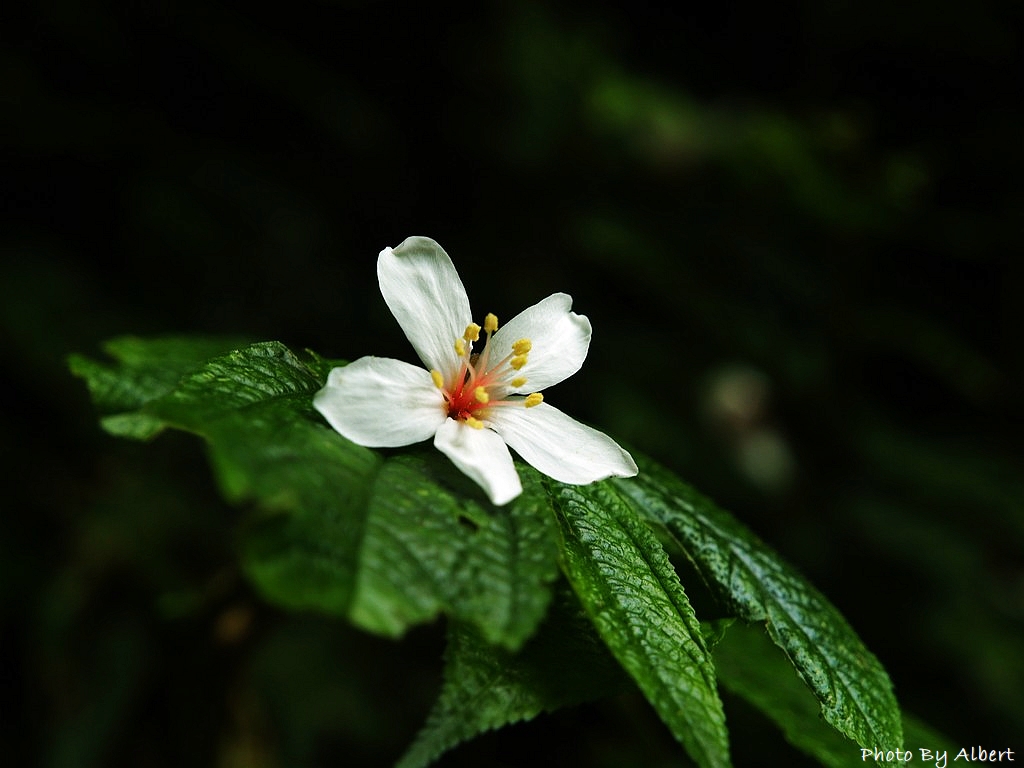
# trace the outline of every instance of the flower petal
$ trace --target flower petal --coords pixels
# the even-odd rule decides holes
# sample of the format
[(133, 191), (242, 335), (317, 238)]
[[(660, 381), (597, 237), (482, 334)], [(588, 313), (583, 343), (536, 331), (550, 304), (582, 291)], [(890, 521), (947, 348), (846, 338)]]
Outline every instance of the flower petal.
[(559, 481), (571, 484), (585, 484), (612, 476), (629, 477), (636, 475), (638, 470), (631, 456), (610, 438), (600, 432), (582, 424), (545, 402), (530, 408), (511, 406), (491, 409), (490, 419), (492, 428), (527, 462), (541, 472)]
[(467, 326), (472, 320), (470, 305), (465, 289), (451, 260), (442, 247), (430, 238), (413, 236), (408, 238), (395, 249), (386, 248), (379, 254), (377, 268), (380, 289), (386, 303), (420, 358), (428, 368), (438, 370), (447, 380), (456, 373), (458, 357), (454, 349), (455, 340), (462, 337)]
[(501, 437), (490, 429), (476, 429), (453, 419), (448, 419), (436, 432), (434, 443), (436, 448), (447, 455), (458, 468), (481, 486), (495, 505), (504, 505), (522, 493), (522, 486), (509, 451)]
[(428, 371), (405, 362), (381, 357), (363, 357), (346, 366), (332, 369), (325, 386), (314, 396), (313, 405), (335, 430), (353, 442), (366, 447), (391, 447), (408, 445), (430, 438), (447, 418), (442, 394), (435, 386)]
[(556, 293), (520, 313), (498, 330), (489, 343), (495, 346), (489, 352), (490, 361), (498, 362), (512, 352), (512, 345), (518, 340), (524, 338), (530, 339), (532, 346), (526, 365), (520, 371), (527, 379), (527, 385), (510, 391), (520, 393), (538, 391), (564, 380), (580, 369), (589, 349), (592, 329), (588, 317), (571, 312), (572, 297), (563, 293)]

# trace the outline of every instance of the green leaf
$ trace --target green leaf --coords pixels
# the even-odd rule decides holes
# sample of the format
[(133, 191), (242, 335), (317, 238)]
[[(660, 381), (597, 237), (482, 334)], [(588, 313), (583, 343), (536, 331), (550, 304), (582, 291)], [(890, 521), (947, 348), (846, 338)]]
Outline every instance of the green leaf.
[(181, 379), (175, 388), (159, 399), (148, 403), (146, 410), (173, 425), (203, 435), (212, 420), (243, 414), (246, 418), (259, 417), (268, 412), (294, 417), (313, 414), (311, 396), (324, 385), (317, 372), (279, 342), (260, 342), (210, 360)]
[[(720, 642), (715, 646), (713, 655), (720, 682), (724, 688), (747, 701), (778, 725), (789, 742), (811, 756), (828, 768), (854, 768), (865, 765), (860, 746), (841, 735), (822, 720), (818, 703), (809, 689), (794, 675), (788, 659), (758, 627), (732, 622), (725, 632), (720, 633)], [(957, 750), (949, 739), (914, 717), (903, 714), (904, 750), (920, 760), (921, 749), (930, 750), (933, 755), (944, 750), (950, 755), (955, 755)]]
[(598, 637), (577, 599), (563, 582), (556, 591), (551, 609), (537, 633), (519, 652), (514, 653), (487, 642), (475, 628), (455, 622), (449, 626), (442, 690), (425, 726), (395, 768), (423, 768), (456, 745), (487, 731), (516, 722), (532, 719), (540, 713), (620, 693), (634, 687)]
[[(557, 566), (548, 516), (537, 509), (544, 497), (530, 492), (498, 511), (483, 498), (468, 497), (446, 490), (437, 481), (455, 480), (444, 456), (400, 455), (375, 465), (363, 494), (340, 495), (346, 487), (361, 487), (345, 478), (315, 486), (306, 485), (311, 495), (327, 492), (324, 498), (298, 499), (299, 514), (267, 518), (244, 538), (244, 563), (256, 583), (276, 602), (295, 608), (313, 608), (346, 615), (354, 624), (377, 634), (397, 637), (413, 625), (431, 621), (442, 613), (475, 624), (488, 640), (515, 649), (531, 635), (544, 615)], [(257, 474), (265, 481), (277, 472), (289, 473), (290, 467), (270, 464)], [(271, 480), (272, 488), (295, 488), (287, 479), (279, 486)], [(308, 514), (315, 502), (321, 504), (321, 513)], [(344, 442), (333, 433), (326, 434), (330, 442)], [(345, 471), (340, 460), (335, 472)]]
[(396, 456), (387, 461), (378, 476), (368, 506), (366, 534), (360, 556), (360, 578), (350, 615), (357, 624), (384, 634), (397, 634), (412, 624), (429, 620), (442, 612), (478, 627), (486, 640), (515, 650), (532, 634), (543, 617), (550, 597), (550, 585), (557, 575), (555, 539), (548, 505), (535, 473), (522, 472), (524, 494), (500, 509), (490, 504), (478, 487), (457, 471), (443, 455), (432, 451)]
[(354, 445), (326, 427), (311, 407), (311, 397), (322, 385), (320, 375), (281, 344), (264, 342), (214, 360), (184, 379), (172, 393), (150, 407), (165, 419), (206, 435), (223, 488), (230, 499), (256, 498), (265, 509), (291, 510), (289, 519), (268, 521), (244, 547), (246, 569), (267, 594), (285, 605), (343, 613), (355, 624), (374, 633), (396, 636), (443, 613), (476, 624), (490, 641), (517, 648), (535, 629), (549, 600), (549, 585), (557, 573), (553, 536), (545, 527), (544, 498), (534, 482), (516, 502), (498, 511), (438, 453), (397, 455), (382, 461), (377, 453)]
[(859, 746), (825, 723), (820, 716), (820, 705), (809, 689), (799, 679), (785, 655), (771, 641), (760, 627), (734, 623), (722, 635), (713, 653), (719, 680), (725, 689), (748, 701), (777, 725), (791, 744), (815, 758), (827, 768), (853, 768), (864, 765)]
[(612, 481), (615, 487), (632, 501), (638, 511), (667, 532), (692, 563), (713, 593), (729, 613), (749, 622), (763, 622), (772, 640), (785, 651), (794, 667), (818, 700), (825, 720), (862, 747), (894, 750), (902, 745), (901, 718), (889, 678), (876, 657), (869, 652), (839, 612), (820, 593), (737, 520), (658, 465), (641, 457), (638, 477)]
[(240, 544), (241, 562), (247, 574), (266, 597), (283, 606), (348, 615), (359, 573), (359, 553), (365, 537), (365, 513), (370, 487), (382, 463), (379, 455), (345, 441), (325, 427), (312, 422), (295, 421), (286, 411), (275, 413), (272, 404), (264, 409), (222, 418), (205, 426), (212, 463), (225, 495), (232, 501), (254, 500), (258, 507), (242, 524)]
[(68, 356), (71, 372), (85, 380), (95, 405), (102, 416), (101, 423), (105, 430), (117, 436), (143, 440), (155, 436), (164, 426), (162, 419), (137, 411), (145, 404), (172, 391), (182, 377), (199, 367), (208, 359), (244, 344), (241, 339), (172, 337), (151, 340), (128, 336), (114, 339), (104, 344), (104, 351), (117, 362), (113, 365), (94, 361), (79, 355)]
[(563, 571), (606, 645), (635, 681), (677, 739), (701, 768), (720, 768), (730, 765), (724, 715), (716, 687), (714, 670), (697, 621), (675, 571), (655, 535), (623, 499), (616, 486), (606, 482), (580, 487), (548, 484), (561, 531)]
[(233, 503), (255, 500), (262, 514), (245, 522), (241, 544), (242, 564), (249, 576), (268, 598), (288, 607), (346, 614), (352, 601), (364, 531), (368, 490), (382, 463), (378, 454), (345, 440), (313, 418), (311, 398), (321, 385), (316, 373), (281, 343), (257, 343), (211, 360), (181, 379), (174, 389), (145, 408), (168, 424), (202, 435), (207, 441), (215, 474), (226, 498)]
[(233, 503), (255, 502), (255, 508), (242, 523), (239, 546), (244, 570), (268, 599), (292, 609), (312, 609), (348, 617), (354, 624), (375, 633), (394, 637), (443, 613), (477, 626), (487, 640), (516, 649), (536, 630), (550, 598), (550, 584), (557, 575), (555, 536), (548, 503), (535, 474), (523, 473), (524, 493), (513, 504), (498, 509), (440, 454), (408, 452), (388, 458), (347, 441), (327, 426), (311, 404), (333, 362), (314, 356), (303, 360), (277, 341), (252, 344), (196, 365), (178, 346), (133, 340), (132, 351), (116, 369), (79, 359), (79, 369), (103, 380), (97, 393), (119, 407), (134, 405), (141, 409), (116, 416), (137, 425), (145, 420), (199, 434), (206, 439), (215, 475), (226, 498)]

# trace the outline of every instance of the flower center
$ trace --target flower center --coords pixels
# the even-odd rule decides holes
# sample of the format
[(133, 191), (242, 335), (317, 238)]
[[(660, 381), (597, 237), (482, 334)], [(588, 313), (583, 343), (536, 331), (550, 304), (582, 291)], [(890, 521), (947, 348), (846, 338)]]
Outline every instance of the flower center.
[[(460, 365), (453, 377), (446, 382), (440, 372), (434, 370), (430, 372), (435, 385), (442, 390), (449, 417), (478, 429), (483, 428), (490, 409), (498, 406), (517, 405), (532, 407), (542, 402), (543, 396), (538, 392), (521, 399), (512, 400), (506, 399), (510, 392), (524, 386), (528, 380), (521, 372), (527, 363), (532, 344), (528, 338), (520, 339), (513, 343), (511, 352), (498, 362), (490, 361), (490, 337), (498, 328), (498, 318), (490, 312), (485, 318), (483, 327), (470, 322), (461, 338), (455, 339), (454, 346), (460, 358)], [(479, 341), (481, 329), (486, 333), (481, 352), (473, 353), (473, 344)]]

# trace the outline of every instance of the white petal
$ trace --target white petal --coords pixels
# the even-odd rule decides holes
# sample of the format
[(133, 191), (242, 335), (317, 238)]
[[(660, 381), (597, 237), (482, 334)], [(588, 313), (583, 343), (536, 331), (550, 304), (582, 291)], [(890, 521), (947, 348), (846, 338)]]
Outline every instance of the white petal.
[(512, 406), (491, 408), (490, 417), (492, 428), (527, 462), (541, 472), (561, 482), (580, 485), (613, 476), (630, 477), (637, 473), (637, 466), (629, 454), (610, 438), (600, 432), (578, 422), (552, 406), (542, 403), (531, 408)]
[(428, 371), (401, 361), (376, 357), (363, 357), (346, 366), (332, 369), (326, 384), (314, 397), (314, 406), (335, 430), (357, 444), (369, 447), (391, 447), (408, 445), (430, 438), (447, 418), (442, 394), (435, 386)]
[(504, 505), (522, 493), (522, 486), (509, 451), (501, 437), (490, 429), (476, 429), (453, 419), (448, 419), (436, 432), (434, 445), (441, 451), (463, 472), (481, 486), (495, 505)]
[(449, 256), (434, 240), (424, 237), (410, 237), (394, 249), (386, 248), (379, 254), (377, 268), (380, 289), (385, 301), (417, 353), (428, 369), (437, 369), (447, 380), (453, 375), (458, 364), (458, 357), (454, 349), (455, 340), (462, 337), (468, 324), (472, 321), (470, 306), (465, 289)]
[(587, 355), (592, 331), (590, 321), (584, 316), (571, 312), (572, 297), (563, 293), (557, 293), (526, 309), (500, 328), (491, 339), (490, 361), (497, 362), (509, 354), (515, 341), (524, 338), (531, 340), (532, 347), (526, 364), (519, 372), (528, 379), (527, 384), (512, 392), (536, 392), (564, 380), (579, 370)]

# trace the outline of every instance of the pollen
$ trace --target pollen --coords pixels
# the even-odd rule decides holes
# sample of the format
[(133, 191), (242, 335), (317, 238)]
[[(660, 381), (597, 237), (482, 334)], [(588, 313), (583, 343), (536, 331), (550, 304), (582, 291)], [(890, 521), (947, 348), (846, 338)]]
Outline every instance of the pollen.
[(484, 426), (483, 422), (476, 418), (471, 416), (465, 418), (465, 423), (469, 426), (475, 429), (482, 429)]
[(515, 389), (517, 389), (523, 386), (527, 383), (527, 378), (522, 376), (514, 378), (510, 381), (510, 386)]
[(498, 318), (493, 313), (489, 313), (485, 316), (484, 323), (484, 330), (488, 333), (492, 333), (496, 331), (498, 327)]
[(481, 328), (477, 323), (470, 323), (466, 328), (463, 337), (464, 340), (469, 341), (476, 341), (479, 339), (479, 335)]
[(526, 364), (528, 359), (526, 354), (520, 354), (513, 356), (509, 362), (510, 367), (518, 371)]
[(543, 395), (540, 393), (532, 393), (525, 398), (524, 402), (525, 408), (530, 408), (540, 404), (543, 400)]
[(513, 343), (512, 350), (515, 355), (524, 355), (532, 350), (532, 342), (526, 338), (522, 338)]
[(473, 394), (476, 401), (482, 404), (489, 402), (490, 397), (485, 387), (481, 386), (477, 386), (474, 390)]
[(439, 389), (443, 389), (443, 385), (444, 383), (443, 378), (440, 372), (436, 370), (431, 370), (430, 373), (433, 382), (435, 386)]
[(460, 357), (465, 355), (467, 350), (465, 340), (462, 338), (456, 338), (454, 346), (456, 352)]

